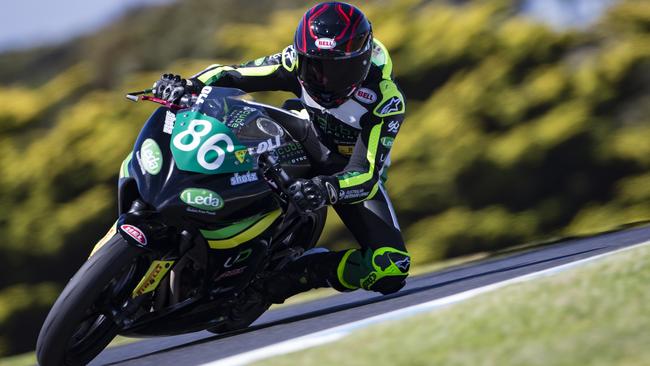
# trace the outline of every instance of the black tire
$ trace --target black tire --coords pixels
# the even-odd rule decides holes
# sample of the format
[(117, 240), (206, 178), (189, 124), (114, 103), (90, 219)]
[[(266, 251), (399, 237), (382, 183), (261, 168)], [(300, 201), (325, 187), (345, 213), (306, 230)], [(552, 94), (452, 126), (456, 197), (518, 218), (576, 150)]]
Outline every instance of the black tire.
[[(143, 254), (143, 250), (128, 245), (118, 233), (106, 243), (102, 248), (86, 261), (68, 283), (52, 307), (40, 331), (36, 347), (37, 358), (40, 366), (81, 365), (86, 364), (102, 351), (118, 333), (119, 327), (110, 319), (102, 314), (98, 308), (100, 303), (110, 298), (113, 303), (128, 296), (135, 286), (134, 281), (138, 281), (137, 258)], [(72, 337), (81, 337), (77, 341)]]

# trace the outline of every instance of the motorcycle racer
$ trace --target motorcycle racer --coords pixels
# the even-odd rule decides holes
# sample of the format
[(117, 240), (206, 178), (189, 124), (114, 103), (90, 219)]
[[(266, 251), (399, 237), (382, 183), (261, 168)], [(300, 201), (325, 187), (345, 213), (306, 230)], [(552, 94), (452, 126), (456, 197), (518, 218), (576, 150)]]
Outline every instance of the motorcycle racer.
[(410, 261), (392, 205), (384, 186), (392, 144), (404, 120), (405, 98), (393, 79), (391, 58), (385, 46), (373, 36), (370, 22), (357, 7), (341, 2), (324, 2), (316, 5), (307, 11), (300, 21), (292, 44), (278, 53), (236, 66), (212, 65), (187, 80), (176, 75), (166, 74), (154, 84), (154, 95), (169, 101), (177, 101), (187, 93), (198, 93), (204, 85), (239, 88), (247, 92), (280, 90), (293, 92), (299, 99), (299, 109), (306, 110), (321, 143), (330, 150), (329, 155), (315, 160), (322, 161), (312, 179), (297, 179), (289, 188), (292, 198), (303, 210), (312, 211), (331, 204), (361, 248), (335, 252), (321, 251), (304, 255), (288, 265), (283, 273), (269, 280), (265, 285), (268, 297), (273, 303), (282, 303), (286, 298), (313, 288), (330, 286), (340, 291), (349, 291), (361, 288), (386, 294), (395, 292), (404, 286), (410, 265)]

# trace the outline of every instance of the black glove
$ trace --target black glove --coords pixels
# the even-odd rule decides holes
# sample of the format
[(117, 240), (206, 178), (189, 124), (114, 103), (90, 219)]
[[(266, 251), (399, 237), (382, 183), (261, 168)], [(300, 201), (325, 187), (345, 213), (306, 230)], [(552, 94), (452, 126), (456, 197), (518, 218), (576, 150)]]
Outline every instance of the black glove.
[(338, 196), (337, 190), (334, 185), (322, 177), (317, 177), (310, 179), (298, 179), (290, 185), (288, 190), (292, 199), (298, 206), (298, 207), (307, 212), (314, 211), (328, 204), (332, 204), (336, 203)]
[(197, 93), (202, 89), (203, 85), (200, 81), (193, 79), (187, 80), (182, 78), (178, 75), (170, 74), (163, 74), (160, 80), (156, 81), (153, 85), (153, 92), (155, 96), (173, 103), (177, 103), (184, 94), (193, 94)]

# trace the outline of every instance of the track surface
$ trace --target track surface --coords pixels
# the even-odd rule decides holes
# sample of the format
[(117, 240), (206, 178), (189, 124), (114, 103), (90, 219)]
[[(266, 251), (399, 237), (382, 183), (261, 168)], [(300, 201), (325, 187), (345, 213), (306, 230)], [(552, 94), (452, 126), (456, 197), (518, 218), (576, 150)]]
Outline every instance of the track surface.
[(406, 287), (397, 294), (383, 296), (361, 291), (347, 293), (267, 312), (246, 332), (228, 336), (219, 336), (206, 332), (201, 332), (179, 336), (147, 339), (134, 343), (105, 350), (89, 365), (153, 365), (160, 366), (181, 364), (185, 366), (196, 365), (216, 360), (293, 338), (408, 306), (432, 300), (556, 266), (650, 240), (650, 226), (582, 239), (572, 240), (494, 259), (490, 259), (416, 277), (410, 278)]

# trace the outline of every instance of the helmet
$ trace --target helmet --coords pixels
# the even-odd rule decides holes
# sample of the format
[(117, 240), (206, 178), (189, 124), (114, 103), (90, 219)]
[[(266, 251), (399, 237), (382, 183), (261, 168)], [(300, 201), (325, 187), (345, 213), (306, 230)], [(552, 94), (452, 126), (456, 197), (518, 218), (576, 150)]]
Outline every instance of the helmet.
[(328, 108), (336, 106), (345, 101), (363, 81), (366, 77), (370, 68), (372, 51), (372, 31), (370, 23), (362, 12), (354, 6), (339, 2), (325, 2), (317, 5), (308, 10), (301, 20), (297, 28), (294, 39), (294, 48), (298, 56), (298, 79), (310, 96), (321, 105)]

